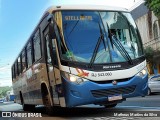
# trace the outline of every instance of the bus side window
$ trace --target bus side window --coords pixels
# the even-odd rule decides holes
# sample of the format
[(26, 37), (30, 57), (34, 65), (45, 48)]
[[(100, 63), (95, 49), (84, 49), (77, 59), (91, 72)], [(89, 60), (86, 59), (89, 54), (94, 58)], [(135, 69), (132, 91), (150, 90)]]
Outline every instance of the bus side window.
[(39, 30), (38, 30), (35, 35), (33, 39), (33, 42), (34, 54), (35, 61), (39, 60), (41, 57), (41, 46), (40, 35)]
[(26, 69), (26, 53), (25, 48), (22, 53), (22, 71), (23, 73)]
[(12, 82), (15, 77), (15, 65), (13, 65), (12, 70)]
[(22, 71), (21, 68), (21, 54), (18, 59), (18, 74), (19, 76)]
[(15, 66), (15, 77), (18, 76), (18, 70), (17, 61), (16, 59)]
[(33, 60), (32, 62), (32, 47), (30, 41), (27, 46), (27, 68), (29, 68), (32, 64)]

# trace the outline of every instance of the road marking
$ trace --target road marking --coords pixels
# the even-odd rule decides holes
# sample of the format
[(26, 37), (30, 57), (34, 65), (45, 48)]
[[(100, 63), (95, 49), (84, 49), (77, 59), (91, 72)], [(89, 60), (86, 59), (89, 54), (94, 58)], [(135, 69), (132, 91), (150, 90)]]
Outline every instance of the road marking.
[(88, 118), (83, 120), (140, 120), (142, 118), (140, 117), (96, 117), (94, 118)]
[(18, 104), (8, 104), (10, 105), (6, 105), (0, 106), (0, 111), (18, 111), (16, 110), (20, 111), (21, 110), (22, 112), (22, 106)]
[[(140, 108), (144, 110), (144, 109), (147, 110), (154, 110), (152, 111), (156, 110), (160, 111), (160, 107), (148, 107), (136, 106), (117, 106), (116, 108)], [(138, 109), (138, 110), (139, 110), (140, 109)]]

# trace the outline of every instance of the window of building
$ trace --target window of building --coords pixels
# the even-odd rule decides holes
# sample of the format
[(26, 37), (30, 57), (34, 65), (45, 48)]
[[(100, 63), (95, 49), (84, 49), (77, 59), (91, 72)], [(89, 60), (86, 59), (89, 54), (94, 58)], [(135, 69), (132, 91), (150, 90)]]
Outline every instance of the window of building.
[(38, 30), (33, 38), (33, 44), (34, 48), (33, 46), (34, 50), (34, 57), (35, 61), (39, 60), (41, 57), (41, 46), (40, 37), (39, 30)]
[(158, 38), (158, 27), (156, 21), (153, 26), (154, 39)]
[(32, 47), (30, 41), (27, 46), (27, 61), (28, 65), (27, 63), (27, 68), (31, 66), (32, 64)]

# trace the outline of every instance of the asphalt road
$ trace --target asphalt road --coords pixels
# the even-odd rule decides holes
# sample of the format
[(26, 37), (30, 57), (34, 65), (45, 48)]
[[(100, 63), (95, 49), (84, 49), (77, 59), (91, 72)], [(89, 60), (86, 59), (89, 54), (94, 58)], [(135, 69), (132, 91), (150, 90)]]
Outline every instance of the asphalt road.
[[(160, 119), (160, 94), (157, 94), (149, 96), (143, 97), (130, 98), (125, 101), (124, 102), (119, 104), (114, 108), (106, 108), (99, 106), (92, 105), (84, 106), (73, 108), (57, 108), (53, 114), (53, 115), (50, 116), (46, 114), (46, 113), (43, 106), (37, 106), (35, 111), (31, 112), (27, 111), (25, 111), (26, 114), (35, 112), (33, 113), (38, 113), (43, 117), (41, 118), (31, 118), (37, 120), (41, 120), (48, 120), (52, 119), (53, 120), (64, 120), (68, 119), (77, 120), (112, 120), (119, 120), (124, 119), (129, 120), (134, 119), (140, 119), (144, 120), (149, 119), (147, 120), (154, 119)], [(14, 103), (13, 102), (11, 103), (0, 103), (0, 111), (16, 111), (20, 113), (22, 112), (24, 113), (23, 109), (22, 111), (22, 106)], [(19, 118), (13, 118), (10, 120), (21, 120), (22, 118), (18, 117)], [(0, 118), (0, 119), (4, 120), (6, 119), (8, 120), (8, 118)], [(28, 120), (28, 118), (24, 118), (23, 119)]]

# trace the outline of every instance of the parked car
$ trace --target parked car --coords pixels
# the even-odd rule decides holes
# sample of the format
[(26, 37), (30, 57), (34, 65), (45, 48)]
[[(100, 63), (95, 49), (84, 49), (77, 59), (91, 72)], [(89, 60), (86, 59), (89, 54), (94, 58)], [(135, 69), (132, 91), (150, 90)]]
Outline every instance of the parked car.
[(0, 103), (3, 103), (5, 101), (2, 99), (0, 99)]
[(156, 74), (158, 75), (151, 76), (148, 80), (148, 87), (149, 85), (148, 95), (149, 95), (155, 92), (160, 92), (160, 74)]

